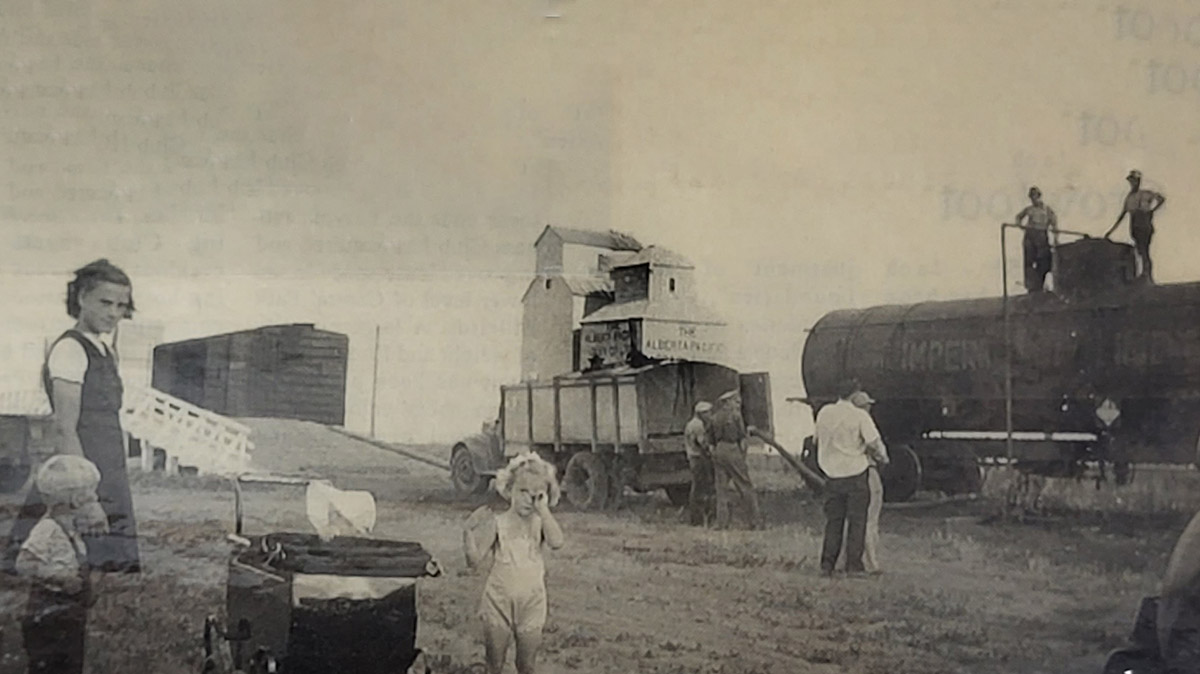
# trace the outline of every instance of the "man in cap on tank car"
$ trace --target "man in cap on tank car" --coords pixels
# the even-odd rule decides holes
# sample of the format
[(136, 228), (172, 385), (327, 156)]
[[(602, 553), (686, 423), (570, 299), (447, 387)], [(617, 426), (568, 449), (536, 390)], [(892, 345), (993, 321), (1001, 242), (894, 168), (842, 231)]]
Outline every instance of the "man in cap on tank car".
[(1128, 214), (1130, 218), (1130, 231), (1141, 266), (1139, 277), (1149, 283), (1153, 283), (1150, 243), (1154, 232), (1153, 215), (1165, 202), (1165, 196), (1152, 190), (1141, 189), (1142, 173), (1136, 169), (1129, 172), (1127, 180), (1130, 184), (1130, 191), (1125, 199), (1122, 212), (1104, 236), (1107, 240)]
[(1031, 204), (1016, 215), (1015, 224), (1025, 227), (1023, 241), (1025, 286), (1029, 292), (1039, 292), (1043, 290), (1046, 276), (1051, 270), (1053, 258), (1053, 245), (1057, 243), (1058, 228), (1056, 213), (1042, 201), (1042, 194), (1038, 187), (1032, 186), (1028, 193)]

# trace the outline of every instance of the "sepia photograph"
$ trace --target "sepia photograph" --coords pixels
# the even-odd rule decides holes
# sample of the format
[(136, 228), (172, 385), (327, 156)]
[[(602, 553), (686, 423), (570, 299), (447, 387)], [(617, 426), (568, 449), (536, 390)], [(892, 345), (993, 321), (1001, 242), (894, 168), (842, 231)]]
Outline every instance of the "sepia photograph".
[(21, 0), (0, 7), (0, 461), (0, 674), (795, 674), (1200, 674), (1200, 264), (1200, 7), (1192, 0), (845, 0), (355, 0)]

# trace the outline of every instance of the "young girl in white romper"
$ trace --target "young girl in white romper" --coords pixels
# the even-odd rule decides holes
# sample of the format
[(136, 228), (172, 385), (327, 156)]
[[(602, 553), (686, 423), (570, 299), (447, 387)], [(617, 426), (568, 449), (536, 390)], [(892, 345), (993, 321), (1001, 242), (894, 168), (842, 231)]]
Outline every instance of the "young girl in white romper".
[(564, 543), (563, 532), (549, 509), (558, 503), (560, 492), (553, 466), (532, 452), (513, 458), (505, 469), (498, 472), (495, 481), (496, 491), (510, 502), (509, 509), (496, 515), (486, 506), (479, 508), (468, 518), (464, 536), (464, 545), (468, 567), (475, 568), (491, 564), (479, 610), (484, 626), (487, 664), (490, 674), (501, 674), (510, 642), (515, 638), (516, 644), (515, 664), (519, 674), (534, 674), (547, 612), (542, 545), (558, 550)]

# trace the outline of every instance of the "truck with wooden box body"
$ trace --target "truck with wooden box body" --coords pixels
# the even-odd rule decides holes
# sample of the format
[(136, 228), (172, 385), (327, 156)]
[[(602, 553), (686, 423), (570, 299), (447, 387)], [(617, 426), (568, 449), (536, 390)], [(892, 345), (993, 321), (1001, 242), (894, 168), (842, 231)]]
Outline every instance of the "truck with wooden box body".
[(534, 450), (558, 467), (567, 501), (582, 510), (603, 509), (628, 486), (641, 493), (663, 487), (674, 504), (686, 503), (691, 481), (682, 433), (698, 401), (715, 402), (722, 393), (737, 388), (741, 393), (746, 424), (771, 433), (773, 424), (768, 373), (741, 373), (719, 364), (685, 361), (666, 361), (638, 367), (623, 366), (598, 371), (570, 373), (546, 382), (530, 382), (502, 387), (498, 420), (485, 425), (483, 432), (454, 444), (450, 458), (453, 484), (462, 493), (480, 493), (487, 489), (489, 479), (515, 454)]

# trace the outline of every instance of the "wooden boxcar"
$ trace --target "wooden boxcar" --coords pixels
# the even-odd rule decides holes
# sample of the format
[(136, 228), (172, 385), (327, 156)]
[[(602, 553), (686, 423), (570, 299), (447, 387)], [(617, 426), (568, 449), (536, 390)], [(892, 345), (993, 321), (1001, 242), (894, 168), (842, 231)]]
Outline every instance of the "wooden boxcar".
[(263, 417), (297, 419), (335, 425), (344, 425), (348, 346), (348, 336), (317, 329), (311, 323), (272, 326), (160, 345), (154, 349), (153, 387), (203, 408), (229, 417)]

